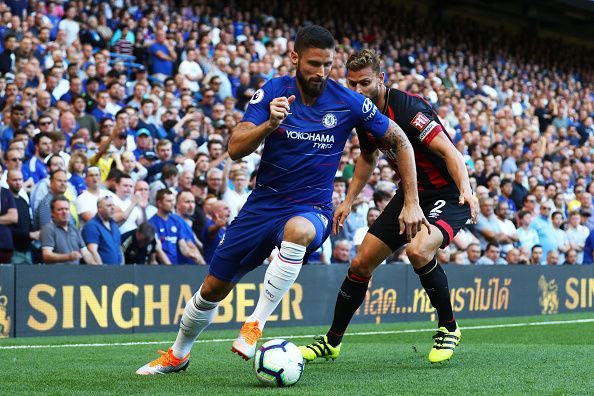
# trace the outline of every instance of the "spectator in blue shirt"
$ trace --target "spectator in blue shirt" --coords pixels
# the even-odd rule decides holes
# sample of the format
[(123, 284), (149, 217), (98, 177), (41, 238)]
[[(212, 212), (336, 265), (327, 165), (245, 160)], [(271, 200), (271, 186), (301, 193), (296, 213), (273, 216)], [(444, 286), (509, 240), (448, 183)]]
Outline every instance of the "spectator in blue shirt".
[(149, 223), (155, 227), (157, 236), (161, 243), (162, 248), (171, 263), (175, 265), (181, 263), (181, 259), (178, 255), (178, 247), (181, 254), (187, 257), (191, 257), (192, 253), (189, 248), (186, 241), (190, 238), (184, 231), (184, 228), (181, 223), (183, 220), (178, 216), (172, 216), (175, 203), (175, 199), (173, 193), (168, 189), (165, 188), (158, 191), (156, 197), (157, 206), (158, 210), (156, 215), (149, 219)]
[(153, 77), (159, 80), (164, 81), (167, 77), (171, 77), (173, 74), (173, 69), (177, 56), (174, 45), (166, 39), (166, 32), (160, 29), (156, 34), (156, 42), (149, 47), (149, 53), (152, 65), (152, 69)]
[(111, 196), (105, 196), (98, 199), (97, 204), (97, 215), (84, 225), (82, 232), (82, 236), (87, 248), (92, 255), (96, 264), (118, 265), (124, 263), (121, 245), (121, 235), (118, 227), (113, 218), (115, 205)]

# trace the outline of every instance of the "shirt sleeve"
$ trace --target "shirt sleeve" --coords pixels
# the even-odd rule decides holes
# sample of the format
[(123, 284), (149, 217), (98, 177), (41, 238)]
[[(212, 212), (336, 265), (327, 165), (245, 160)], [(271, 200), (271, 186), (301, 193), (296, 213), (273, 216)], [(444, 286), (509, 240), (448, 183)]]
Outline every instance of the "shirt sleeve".
[(86, 248), (86, 245), (82, 237), (80, 230), (76, 229), (76, 231), (78, 238), (78, 242), (79, 250), (81, 250), (84, 248)]
[(408, 123), (412, 128), (403, 128), (409, 132), (407, 134), (409, 138), (417, 140), (426, 146), (428, 146), (435, 137), (438, 134), (443, 131), (442, 127), (437, 120), (431, 108), (427, 105), (423, 103), (423, 105), (413, 106), (407, 115)]
[(92, 201), (88, 199), (84, 199), (86, 198), (86, 196), (81, 194), (75, 201), (75, 205), (77, 214), (80, 215), (80, 214), (91, 210)]
[(86, 224), (85, 225), (82, 230), (82, 238), (86, 244), (92, 243), (97, 244), (99, 244), (99, 234), (97, 231), (96, 226), (93, 221), (92, 223), (91, 221)]
[(1, 211), (5, 214), (10, 209), (16, 209), (16, 202), (11, 192), (7, 189), (2, 188), (5, 198), (3, 199)]
[(375, 144), (373, 143), (367, 134), (367, 131), (366, 131), (361, 128), (357, 128), (356, 130), (357, 136), (358, 134), (359, 143), (361, 151), (370, 154), (375, 152), (376, 148)]
[(354, 114), (355, 118), (355, 126), (368, 130), (375, 137), (380, 138), (384, 136), (388, 128), (390, 120), (382, 114), (371, 100), (358, 93), (353, 93), (351, 96), (351, 110)]
[(249, 104), (243, 117), (242, 122), (250, 122), (256, 125), (259, 125), (268, 120), (270, 116), (270, 110), (269, 105), (274, 97), (273, 80), (270, 80), (261, 88), (256, 91), (249, 102)]
[(47, 247), (52, 249), (52, 251), (55, 247), (55, 242), (54, 233), (53, 233), (51, 224), (48, 224), (42, 228), (40, 233), (40, 237), (41, 247)]

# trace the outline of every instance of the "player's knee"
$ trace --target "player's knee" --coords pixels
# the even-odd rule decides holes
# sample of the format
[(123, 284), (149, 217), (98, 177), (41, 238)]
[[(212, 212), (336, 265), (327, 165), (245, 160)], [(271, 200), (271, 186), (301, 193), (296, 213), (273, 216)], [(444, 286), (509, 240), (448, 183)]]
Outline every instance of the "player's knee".
[(406, 249), (406, 253), (414, 268), (420, 267), (426, 265), (429, 261), (433, 259), (434, 252), (428, 249), (427, 249), (420, 245), (413, 244), (409, 244)]
[(367, 278), (372, 276), (373, 269), (366, 261), (361, 259), (360, 256), (356, 256), (351, 262), (349, 270), (356, 275)]
[(311, 222), (304, 218), (300, 217), (296, 217), (291, 219), (287, 223), (285, 227), (283, 236), (283, 240), (294, 243), (304, 246), (308, 246), (315, 239), (316, 233), (315, 228)]

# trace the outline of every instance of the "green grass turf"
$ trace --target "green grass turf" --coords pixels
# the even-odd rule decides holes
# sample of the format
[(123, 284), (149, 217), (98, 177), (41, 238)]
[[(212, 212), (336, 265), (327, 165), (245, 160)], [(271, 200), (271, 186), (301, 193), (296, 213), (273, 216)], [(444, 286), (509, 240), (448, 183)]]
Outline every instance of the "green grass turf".
[[(188, 372), (164, 376), (146, 377), (134, 375), (135, 369), (156, 357), (155, 350), (168, 348), (170, 341), (160, 345), (148, 345), (0, 350), (0, 395), (17, 394), (195, 394), (242, 394), (271, 393), (321, 395), (386, 394), (594, 394), (594, 323), (584, 323), (487, 329), (464, 329), (468, 326), (547, 321), (561, 321), (594, 317), (594, 313), (547, 316), (473, 320), (463, 320), (463, 341), (452, 360), (446, 364), (430, 365), (426, 356), (431, 344), (431, 331), (346, 337), (341, 358), (334, 362), (319, 361), (307, 365), (301, 381), (295, 387), (283, 389), (265, 388), (259, 385), (251, 369), (251, 365), (230, 352), (230, 342), (211, 342), (195, 344), (191, 361)], [(11, 345), (55, 345), (71, 343), (105, 343), (173, 340), (175, 334), (149, 334), (29, 338), (0, 340), (0, 347)], [(435, 324), (423, 322), (351, 326), (350, 332), (375, 331), (395, 331), (407, 329), (431, 329)], [(321, 327), (277, 328), (272, 325), (265, 331), (265, 337), (322, 333), (326, 329)], [(222, 331), (216, 329), (205, 332), (203, 339), (233, 338), (236, 331)], [(307, 339), (294, 339), (295, 344), (303, 344)]]

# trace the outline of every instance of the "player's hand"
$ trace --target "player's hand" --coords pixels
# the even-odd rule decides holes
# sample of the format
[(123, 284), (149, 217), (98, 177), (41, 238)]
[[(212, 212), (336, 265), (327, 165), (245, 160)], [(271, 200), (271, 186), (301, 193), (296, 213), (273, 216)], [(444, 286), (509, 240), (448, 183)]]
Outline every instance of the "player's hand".
[(351, 211), (351, 205), (346, 202), (343, 202), (335, 209), (333, 217), (333, 235), (337, 235), (342, 228), (344, 222), (347, 218)]
[(473, 191), (465, 190), (460, 193), (459, 200), (459, 205), (463, 205), (468, 204), (471, 210), (471, 223), (476, 225), (479, 209), (478, 201), (472, 192)]
[(291, 95), (289, 98), (285, 97), (280, 97), (273, 99), (270, 103), (270, 117), (269, 121), (272, 129), (276, 129), (289, 114), (290, 106), (295, 100), (295, 95)]
[(405, 203), (398, 218), (400, 231), (400, 235), (406, 232), (407, 241), (410, 242), (415, 237), (417, 233), (421, 231), (423, 225), (427, 228), (429, 235), (431, 232), (430, 224), (424, 215), (418, 203), (414, 204), (407, 204)]

